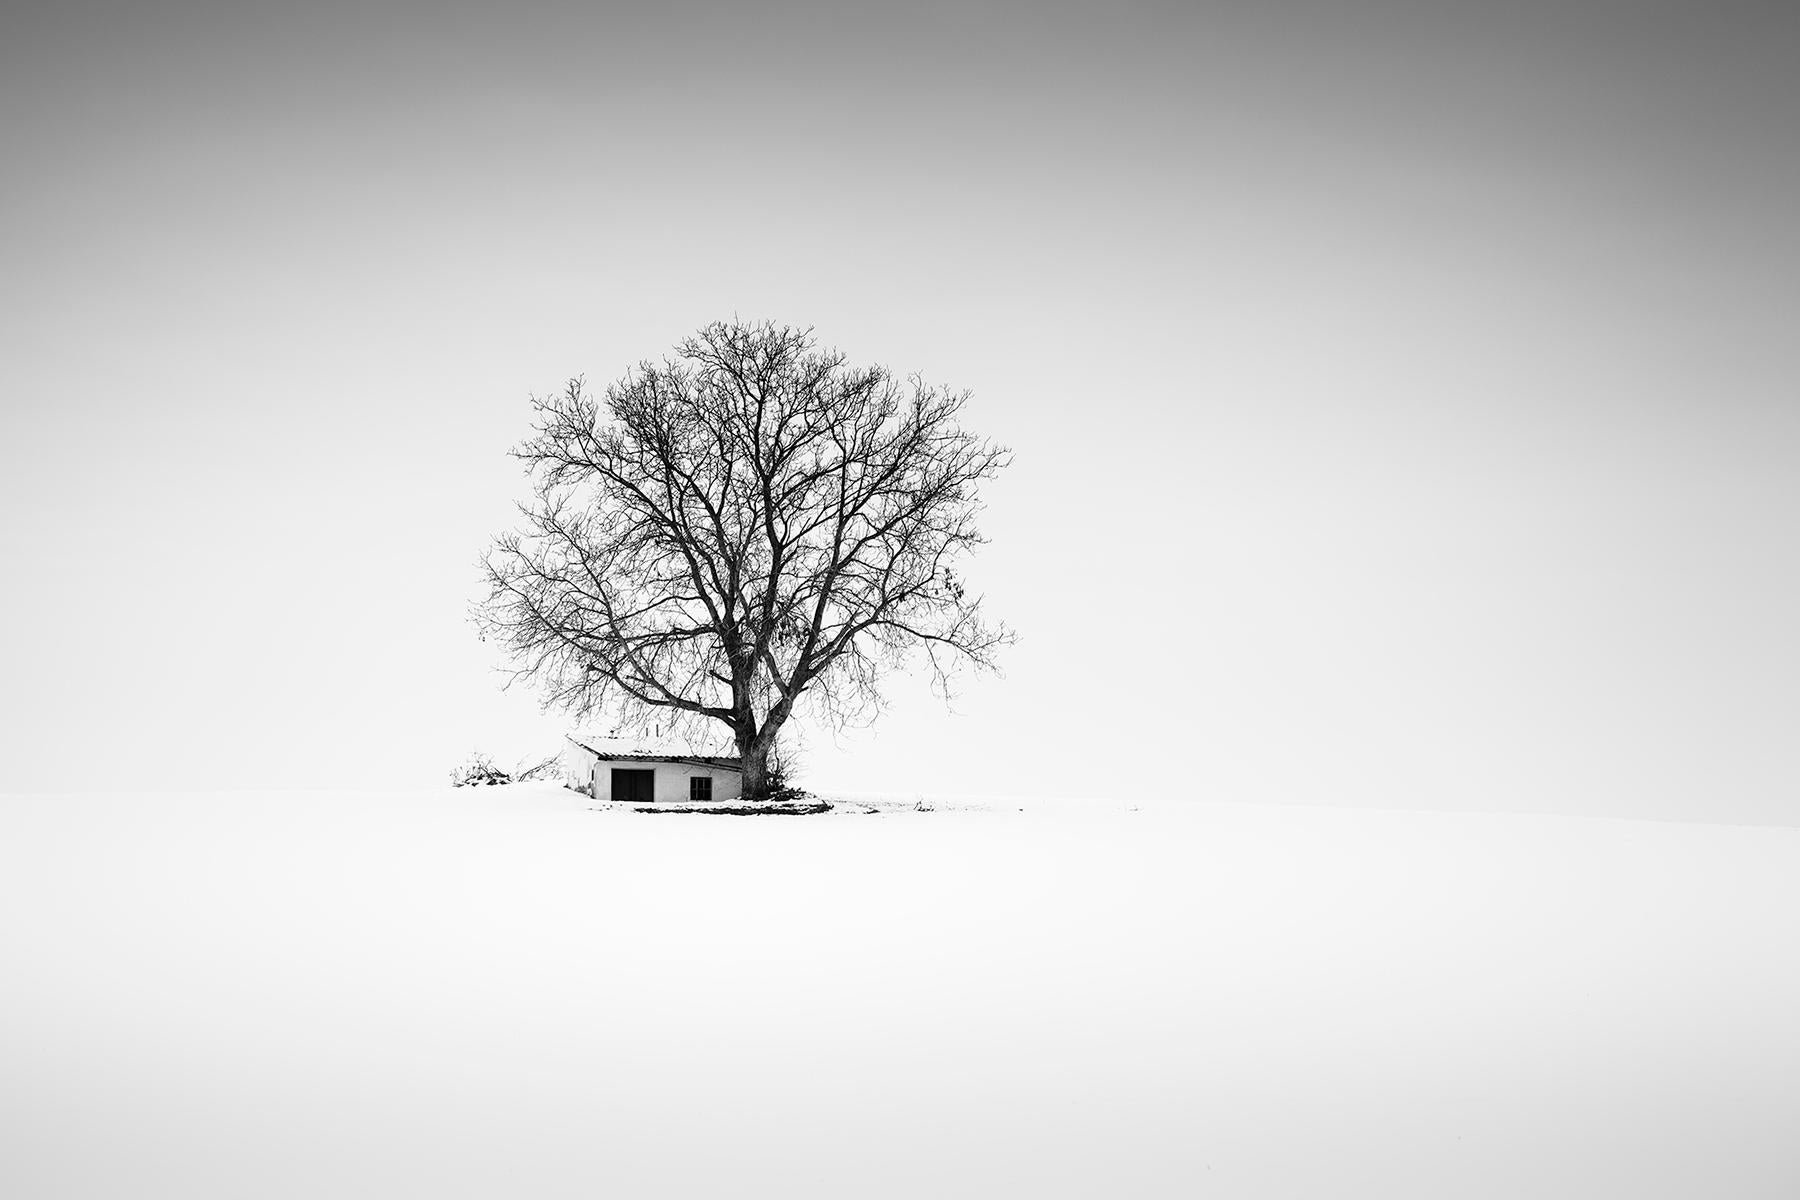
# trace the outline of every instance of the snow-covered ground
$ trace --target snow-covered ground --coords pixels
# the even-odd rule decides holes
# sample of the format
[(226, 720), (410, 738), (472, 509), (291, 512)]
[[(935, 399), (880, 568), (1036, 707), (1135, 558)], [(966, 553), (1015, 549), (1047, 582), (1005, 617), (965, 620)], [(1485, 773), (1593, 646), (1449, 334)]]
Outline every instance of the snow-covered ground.
[(227, 794), (0, 798), (0, 1196), (35, 1197), (1353, 1197), (1800, 1197), (1800, 830), (1521, 817), (1188, 805), (1128, 806), (881, 799), (882, 811), (807, 818), (660, 817), (608, 811), (551, 785), (401, 795)]

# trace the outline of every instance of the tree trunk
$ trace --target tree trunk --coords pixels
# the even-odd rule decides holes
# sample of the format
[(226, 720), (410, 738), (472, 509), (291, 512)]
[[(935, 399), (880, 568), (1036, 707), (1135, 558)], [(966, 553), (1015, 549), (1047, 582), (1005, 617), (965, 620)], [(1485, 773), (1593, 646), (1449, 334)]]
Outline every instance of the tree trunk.
[(751, 803), (758, 803), (767, 799), (771, 783), (768, 768), (768, 760), (773, 738), (758, 737), (751, 738), (747, 745), (741, 745), (742, 785), (741, 800)]
[(749, 719), (737, 727), (736, 739), (741, 759), (742, 777), (741, 799), (756, 804), (768, 800), (775, 781), (771, 776), (770, 761), (777, 743), (778, 733), (791, 712), (791, 700), (783, 700), (771, 709), (759, 726)]

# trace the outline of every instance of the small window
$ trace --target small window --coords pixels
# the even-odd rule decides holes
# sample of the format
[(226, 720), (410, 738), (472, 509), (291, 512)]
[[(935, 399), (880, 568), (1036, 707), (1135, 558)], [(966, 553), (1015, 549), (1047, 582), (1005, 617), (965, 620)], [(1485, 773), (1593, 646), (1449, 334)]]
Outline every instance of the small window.
[(690, 778), (690, 800), (698, 802), (710, 802), (712, 797), (712, 779), (708, 776), (696, 776)]

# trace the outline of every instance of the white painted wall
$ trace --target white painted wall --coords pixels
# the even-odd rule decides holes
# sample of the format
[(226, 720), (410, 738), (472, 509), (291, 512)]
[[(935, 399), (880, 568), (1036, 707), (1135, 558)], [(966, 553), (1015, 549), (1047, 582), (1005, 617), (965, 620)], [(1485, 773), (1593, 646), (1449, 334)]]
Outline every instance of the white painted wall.
[(567, 739), (564, 744), (563, 762), (565, 773), (565, 782), (568, 786), (591, 793), (593, 767), (597, 758), (595, 754)]
[(701, 766), (677, 762), (639, 762), (611, 764), (602, 762), (600, 766), (608, 789), (604, 794), (610, 794), (610, 776), (605, 772), (608, 767), (615, 765), (623, 767), (651, 768), (655, 770), (655, 799), (657, 803), (687, 803), (690, 799), (690, 779), (695, 776), (709, 776), (712, 780), (712, 802), (735, 801), (741, 793), (741, 773), (723, 768)]

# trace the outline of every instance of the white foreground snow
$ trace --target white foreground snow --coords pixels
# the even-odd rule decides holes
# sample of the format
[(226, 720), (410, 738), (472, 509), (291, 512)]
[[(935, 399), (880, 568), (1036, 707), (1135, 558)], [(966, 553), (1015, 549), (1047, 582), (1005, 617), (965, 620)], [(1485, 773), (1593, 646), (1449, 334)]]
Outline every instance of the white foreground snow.
[(1493, 816), (1220, 807), (1037, 806), (795, 818), (672, 817), (589, 811), (593, 802), (551, 785), (409, 794), (0, 797), (0, 1196), (35, 1197), (1280, 1197), (1800, 1197), (1800, 830)]

